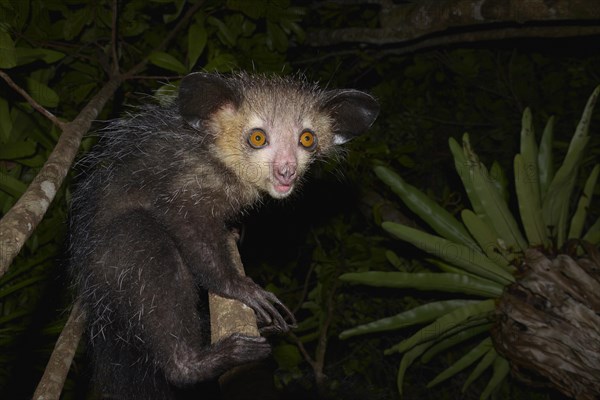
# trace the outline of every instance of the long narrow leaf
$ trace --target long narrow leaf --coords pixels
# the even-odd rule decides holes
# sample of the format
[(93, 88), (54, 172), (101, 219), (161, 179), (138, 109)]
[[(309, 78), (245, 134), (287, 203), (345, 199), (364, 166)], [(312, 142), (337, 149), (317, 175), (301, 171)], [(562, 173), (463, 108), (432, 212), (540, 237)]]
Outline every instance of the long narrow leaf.
[(539, 194), (539, 185), (537, 177), (532, 180), (533, 173), (527, 170), (531, 167), (521, 154), (517, 154), (514, 159), (515, 182), (515, 186), (522, 223), (530, 246), (537, 246), (542, 245), (545, 247), (550, 247), (549, 233), (543, 219)]
[(448, 337), (441, 339), (424, 354), (421, 359), (422, 363), (427, 363), (436, 355), (443, 351), (475, 336), (485, 332), (488, 332), (492, 325), (488, 323), (481, 324), (480, 324), (461, 330)]
[(448, 240), (465, 245), (479, 252), (480, 249), (461, 223), (447, 211), (428, 196), (415, 187), (405, 182), (398, 174), (383, 166), (378, 166), (373, 169), (377, 176), (393, 190), (397, 194), (410, 210), (416, 214), (432, 228), (437, 233)]
[(443, 272), (455, 274), (464, 275), (476, 278), (481, 279), (479, 276), (469, 272), (457, 267), (455, 267), (444, 261), (437, 258), (427, 258), (424, 260), (431, 264), (436, 266)]
[(474, 251), (467, 247), (407, 226), (391, 222), (385, 222), (381, 225), (384, 229), (400, 239), (408, 242), (423, 250), (476, 275), (489, 279), (504, 285), (509, 283), (514, 282), (514, 277), (509, 273), (482, 254)]
[(600, 217), (599, 217), (586, 233), (583, 238), (583, 240), (588, 242), (596, 246), (600, 244)]
[(492, 298), (488, 300), (484, 300), (474, 304), (470, 304), (456, 309), (446, 315), (442, 316), (432, 323), (419, 330), (415, 334), (399, 343), (386, 350), (384, 354), (390, 354), (396, 352), (404, 352), (424, 342), (436, 339), (449, 330), (461, 324), (470, 318), (487, 315), (495, 309), (495, 302)]
[(538, 158), (539, 154), (534, 132), (532, 117), (530, 109), (526, 108), (523, 113), (520, 141), (520, 153), (523, 159), (523, 163), (524, 167), (522, 171), (523, 175), (519, 177), (531, 184), (532, 197), (531, 202), (541, 205), (538, 165)]
[(0, 171), (0, 189), (10, 195), (16, 198), (19, 198), (27, 188), (26, 184), (11, 176)]
[(461, 213), (461, 215), (463, 222), (471, 234), (477, 241), (479, 245), (483, 250), (489, 259), (505, 269), (509, 270), (509, 262), (514, 258), (513, 254), (508, 252), (500, 245), (499, 240), (500, 240), (494, 230), (488, 225), (477, 215), (469, 209), (464, 209)]
[(538, 171), (540, 187), (540, 192), (541, 200), (543, 201), (546, 195), (549, 186), (554, 176), (553, 151), (552, 145), (553, 141), (554, 123), (555, 118), (553, 116), (548, 119), (541, 138), (538, 153)]
[(475, 347), (453, 364), (434, 378), (433, 380), (428, 383), (427, 387), (430, 388), (442, 382), (468, 367), (479, 359), (491, 349), (494, 348), (490, 337), (487, 337)]
[(543, 203), (543, 209), (544, 221), (554, 231), (552, 232), (557, 238), (557, 246), (560, 247), (564, 244), (567, 234), (567, 221), (569, 213), (569, 206), (574, 185), (576, 180), (578, 169), (589, 140), (589, 128), (592, 112), (600, 92), (600, 86), (598, 86), (590, 96), (571, 142), (563, 163), (556, 173), (549, 187)]
[[(475, 194), (472, 181), (469, 167), (469, 163), (466, 157), (462, 147), (454, 138), (449, 138), (449, 146), (454, 159), (456, 171), (461, 179), (467, 195), (476, 214), (486, 218), (483, 208), (479, 199)], [(486, 223), (491, 226), (491, 222), (486, 219)], [(464, 137), (469, 137), (465, 132)]]
[(442, 301), (427, 303), (403, 312), (391, 317), (381, 319), (346, 330), (339, 335), (340, 339), (346, 339), (350, 337), (365, 334), (400, 329), (414, 325), (432, 321), (445, 314), (467, 304), (476, 303), (476, 300), (448, 300)]
[(461, 293), (471, 295), (475, 295), (490, 298), (497, 298), (503, 293), (503, 286), (495, 282), (479, 278), (463, 275), (448, 273), (417, 273), (395, 272), (384, 272), (370, 271), (361, 273), (347, 273), (340, 276), (339, 279), (346, 282), (362, 284), (378, 287), (401, 288), (411, 288), (419, 290), (423, 290), (440, 291), (452, 293)]
[(468, 136), (463, 137), (463, 148), (467, 159), (469, 163), (469, 170), (473, 185), (474, 195), (478, 198), (484, 213), (491, 225), (505, 244), (508, 249), (514, 251), (524, 251), (527, 247), (527, 243), (523, 237), (514, 218), (507, 205), (491, 180), (486, 168), (479, 160), (477, 155), (472, 149), (469, 142)]
[(576, 211), (571, 221), (570, 230), (568, 236), (569, 239), (578, 239), (581, 237), (587, 214), (587, 210), (590, 204), (598, 178), (600, 171), (600, 164), (596, 164), (586, 181), (583, 192), (579, 200)]
[(493, 374), (491, 378), (483, 392), (479, 398), (483, 400), (487, 399), (502, 382), (506, 377), (510, 371), (510, 367), (509, 362), (504, 358), (499, 356), (494, 360), (493, 367)]
[(508, 181), (504, 172), (502, 168), (498, 162), (494, 161), (490, 169), (490, 177), (493, 183), (499, 192), (502, 199), (507, 202), (509, 199), (508, 185)]
[(403, 381), (406, 371), (411, 364), (426, 350), (434, 343), (432, 342), (427, 342), (414, 347), (414, 348), (404, 354), (401, 361), (398, 372), (397, 377), (397, 384), (398, 390), (400, 395), (402, 395), (403, 389)]
[(469, 376), (465, 382), (462, 388), (462, 392), (464, 393), (473, 381), (474, 382), (489, 366), (493, 365), (492, 364), (498, 356), (494, 348), (492, 346), (488, 351), (475, 368)]

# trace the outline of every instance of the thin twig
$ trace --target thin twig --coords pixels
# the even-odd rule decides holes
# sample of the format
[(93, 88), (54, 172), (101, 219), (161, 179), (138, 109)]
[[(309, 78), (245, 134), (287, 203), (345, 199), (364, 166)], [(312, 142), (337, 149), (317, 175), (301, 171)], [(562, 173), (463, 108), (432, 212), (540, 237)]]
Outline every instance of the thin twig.
[(113, 0), (112, 7), (112, 16), (111, 37), (111, 41), (112, 63), (112, 74), (119, 74), (119, 62), (117, 48), (117, 32), (118, 28), (117, 24), (118, 14), (117, 15), (118, 10), (117, 8), (118, 4), (118, 0)]
[(306, 349), (304, 345), (296, 334), (292, 332), (287, 333), (289, 336), (296, 344), (304, 358), (311, 366), (314, 370), (315, 366), (315, 362)]
[(14, 90), (18, 93), (37, 111), (48, 119), (62, 130), (64, 127), (65, 123), (61, 121), (53, 114), (41, 105), (34, 99), (23, 89), (12, 80), (9, 75), (4, 72), (0, 70), (0, 77)]

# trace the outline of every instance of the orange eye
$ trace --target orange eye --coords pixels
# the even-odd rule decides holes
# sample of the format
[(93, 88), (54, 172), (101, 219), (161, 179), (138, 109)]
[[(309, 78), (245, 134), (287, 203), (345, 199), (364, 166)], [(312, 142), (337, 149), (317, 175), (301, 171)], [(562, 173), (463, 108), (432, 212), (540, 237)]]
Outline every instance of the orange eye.
[(265, 132), (259, 129), (255, 129), (253, 130), (252, 130), (248, 138), (248, 142), (252, 147), (257, 149), (263, 147), (267, 145), (267, 137)]
[(300, 136), (299, 141), (302, 146), (307, 149), (310, 150), (314, 149), (316, 145), (317, 139), (314, 133), (310, 131), (304, 131)]

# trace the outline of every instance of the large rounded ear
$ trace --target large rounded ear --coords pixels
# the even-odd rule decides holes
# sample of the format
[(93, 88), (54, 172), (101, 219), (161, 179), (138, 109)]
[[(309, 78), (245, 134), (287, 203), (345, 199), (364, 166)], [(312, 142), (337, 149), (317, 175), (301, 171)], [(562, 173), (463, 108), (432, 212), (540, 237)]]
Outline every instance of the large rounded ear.
[(239, 97), (235, 90), (228, 84), (225, 78), (217, 74), (199, 73), (192, 73), (183, 78), (180, 85), (178, 99), (180, 113), (185, 121), (194, 128), (198, 129), (202, 129), (202, 122), (210, 118), (212, 114), (224, 106), (230, 104), (237, 108), (239, 101)]
[(363, 133), (370, 127), (375, 120), (379, 112), (380, 107), (375, 98), (368, 94), (357, 90), (345, 89), (347, 90), (333, 90), (328, 92), (323, 108), (333, 119), (334, 144), (342, 144)]

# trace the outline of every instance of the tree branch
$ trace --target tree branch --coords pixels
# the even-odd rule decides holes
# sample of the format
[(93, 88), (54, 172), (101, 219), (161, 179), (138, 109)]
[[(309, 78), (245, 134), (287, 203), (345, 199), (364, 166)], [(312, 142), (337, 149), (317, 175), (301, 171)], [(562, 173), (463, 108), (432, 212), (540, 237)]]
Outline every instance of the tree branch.
[[(211, 324), (211, 342), (215, 343), (224, 338), (236, 333), (240, 333), (253, 336), (260, 336), (257, 326), (256, 317), (253, 310), (242, 303), (236, 300), (224, 298), (209, 292), (209, 304)], [(237, 248), (236, 235), (232, 233), (229, 240), (226, 244), (229, 248), (233, 263), (240, 274), (244, 275), (244, 268)]]
[(9, 75), (4, 72), (5, 71), (0, 70), (0, 77), (14, 90), (19, 94), (37, 111), (52, 122), (55, 125), (62, 129), (64, 128), (64, 122), (60, 121), (57, 117), (41, 105), (34, 99), (23, 89), (12, 80)]
[[(142, 70), (148, 64), (148, 56), (124, 74), (114, 74), (100, 91), (95, 95), (72, 122), (66, 123), (60, 121), (48, 112), (54, 118), (53, 122), (57, 124), (63, 131), (57, 144), (39, 173), (34, 179), (26, 191), (0, 221), (0, 277), (4, 274), (11, 263), (39, 223), (53, 200), (58, 189), (62, 184), (75, 158), (82, 138), (105, 105), (122, 82)], [(161, 50), (165, 48), (186, 23), (201, 7), (202, 0), (191, 8), (155, 50)], [(42, 110), (36, 109), (49, 118), (42, 106)], [(30, 99), (22, 89), (19, 93)], [(0, 71), (6, 77), (12, 82), (6, 74)]]
[(84, 325), (85, 318), (82, 314), (79, 303), (75, 302), (67, 322), (60, 335), (56, 343), (52, 354), (49, 360), (46, 368), (33, 396), (33, 400), (38, 400), (59, 399), (65, 381), (68, 373), (80, 339), (84, 329)]
[[(344, 43), (360, 42), (380, 45), (385, 44), (409, 44), (417, 40), (433, 41), (438, 40), (442, 44), (448, 44), (449, 40), (440, 40), (439, 35), (452, 35), (452, 43), (494, 40), (518, 37), (567, 37), (599, 34), (600, 7), (593, 7), (591, 0), (559, 0), (551, 2), (543, 0), (480, 0), (476, 2), (468, 0), (449, 0), (442, 2), (428, 1), (396, 5), (389, 1), (382, 1), (379, 14), (380, 28), (350, 28), (334, 30), (320, 30), (308, 35), (308, 43), (314, 46), (326, 46)], [(461, 31), (456, 33), (448, 32), (453, 29)], [(500, 24), (512, 26), (498, 28)], [(490, 35), (489, 30), (496, 32)]]
[(83, 134), (89, 130), (91, 124), (122, 82), (122, 76), (114, 76), (105, 85), (90, 101), (73, 121), (68, 123), (61, 123), (62, 133), (55, 147), (39, 173), (36, 176), (26, 191), (0, 221), (0, 277), (4, 274), (14, 258), (40, 222), (65, 178), (76, 156)]
[[(225, 400), (237, 400), (250, 398), (273, 399), (274, 390), (272, 370), (261, 361), (237, 366), (226, 372), (219, 378), (219, 382), (221, 398)], [(235, 333), (240, 333), (251, 336), (260, 336), (254, 311), (249, 307), (238, 301), (221, 297), (209, 292), (209, 302), (211, 333), (211, 342), (214, 343)], [(227, 242), (234, 266), (243, 276), (244, 270), (236, 242), (239, 237), (237, 234), (232, 233)]]

